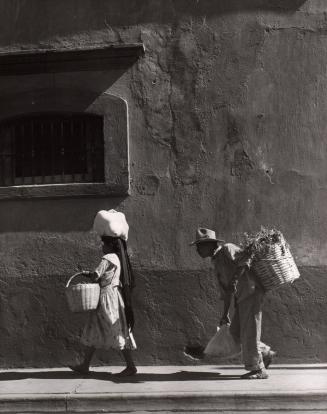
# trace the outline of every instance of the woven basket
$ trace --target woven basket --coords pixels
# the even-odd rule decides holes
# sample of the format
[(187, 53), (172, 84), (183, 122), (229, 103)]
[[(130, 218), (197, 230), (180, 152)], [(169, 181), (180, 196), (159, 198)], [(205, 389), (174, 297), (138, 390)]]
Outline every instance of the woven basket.
[(265, 291), (269, 291), (287, 283), (291, 283), (300, 277), (300, 274), (290, 251), (286, 243), (278, 244), (277, 243), (270, 246), (268, 250), (264, 253), (256, 257), (253, 263), (253, 269), (257, 276)]
[(65, 291), (68, 304), (69, 307), (72, 312), (83, 312), (93, 310), (97, 308), (99, 300), (100, 294), (100, 288), (99, 284), (95, 283), (81, 283), (73, 285), (70, 285), (71, 281), (77, 276), (82, 274), (80, 273), (76, 273), (67, 282)]

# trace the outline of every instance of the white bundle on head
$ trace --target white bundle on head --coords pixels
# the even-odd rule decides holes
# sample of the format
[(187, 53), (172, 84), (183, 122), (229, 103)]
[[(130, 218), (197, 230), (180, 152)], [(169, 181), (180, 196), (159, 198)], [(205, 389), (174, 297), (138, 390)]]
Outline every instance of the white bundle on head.
[(121, 238), (127, 242), (129, 227), (124, 214), (113, 209), (110, 210), (102, 210), (97, 213), (94, 220), (93, 226), (93, 230), (97, 233), (99, 237), (106, 236), (117, 237)]

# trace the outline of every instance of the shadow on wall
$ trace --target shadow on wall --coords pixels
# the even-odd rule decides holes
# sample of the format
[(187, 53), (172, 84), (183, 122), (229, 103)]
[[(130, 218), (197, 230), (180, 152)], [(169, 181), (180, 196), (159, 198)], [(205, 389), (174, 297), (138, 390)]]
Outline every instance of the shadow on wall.
[(26, 232), (30, 231), (37, 232), (56, 232), (89, 231), (92, 226), (96, 212), (103, 209), (107, 210), (112, 209), (120, 210), (120, 206), (125, 197), (107, 197), (106, 199), (100, 198), (82, 199), (84, 198), (70, 199), (29, 200), (5, 201), (1, 201), (0, 206), (0, 233), (11, 232)]
[[(181, 0), (168, 1), (162, 0), (135, 0), (125, 1), (117, 0), (97, 2), (97, 7), (94, 7), (92, 2), (68, 2), (64, 0), (53, 2), (49, 0), (40, 1), (36, 0), (27, 2), (2, 2), (0, 6), (0, 15), (2, 19), (2, 44), (13, 43), (13, 37), (16, 42), (38, 42), (42, 37), (47, 39), (55, 35), (67, 35), (92, 30), (107, 30), (113, 33), (113, 27), (151, 23), (166, 23), (173, 22), (184, 16), (202, 17), (207, 16), (216, 16), (230, 13), (264, 11), (273, 11), (280, 13), (295, 12), (307, 1), (303, 0)], [(19, 28), (13, 36), (14, 27)], [(34, 25), (29, 25), (32, 20)]]
[[(107, 118), (107, 113), (116, 114), (114, 105), (110, 106), (112, 101), (116, 102), (120, 98), (104, 93), (128, 70), (127, 66), (116, 70), (104, 71), (100, 73), (96, 71), (89, 71), (49, 74), (34, 74), (24, 77), (24, 83), (20, 76), (10, 77), (0, 77), (0, 89), (11, 91), (1, 94), (0, 105), (0, 121), (16, 117), (22, 114), (27, 115), (35, 113), (89, 113), (99, 113)], [(12, 200), (6, 199), (0, 199), (0, 232), (55, 231), (55, 232), (88, 231), (92, 225), (94, 216), (98, 210), (117, 208), (127, 196), (119, 196), (83, 198), (70, 197), (67, 192), (67, 198), (28, 199), (24, 198)], [(106, 127), (104, 134), (106, 140), (111, 130)], [(49, 81), (52, 77), (55, 87), (49, 88)], [(116, 146), (123, 147), (120, 141)], [(111, 144), (110, 150), (115, 146)], [(121, 133), (119, 128), (117, 134)], [(115, 168), (111, 165), (112, 171)]]
[(218, 15), (230, 13), (260, 11), (291, 12), (298, 10), (300, 6), (304, 4), (307, 0), (222, 0), (218, 1), (206, 0), (197, 0), (190, 2), (187, 0), (178, 0), (172, 3), (174, 3), (175, 12), (181, 14), (200, 15), (205, 15), (209, 16), (214, 15)]

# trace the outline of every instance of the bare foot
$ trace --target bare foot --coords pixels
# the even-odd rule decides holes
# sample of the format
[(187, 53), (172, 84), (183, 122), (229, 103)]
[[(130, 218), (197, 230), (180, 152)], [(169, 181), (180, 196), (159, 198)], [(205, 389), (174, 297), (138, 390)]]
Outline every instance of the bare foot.
[(122, 371), (120, 373), (114, 374), (116, 377), (123, 377), (132, 376), (136, 374), (137, 372), (137, 368), (134, 366), (130, 366), (132, 367), (127, 367)]
[(265, 369), (260, 369), (258, 370), (254, 370), (247, 373), (241, 376), (242, 379), (267, 379), (268, 377), (268, 375)]
[(90, 373), (89, 368), (84, 366), (83, 364), (79, 364), (81, 365), (68, 366), (71, 370), (75, 372), (80, 374), (87, 375)]

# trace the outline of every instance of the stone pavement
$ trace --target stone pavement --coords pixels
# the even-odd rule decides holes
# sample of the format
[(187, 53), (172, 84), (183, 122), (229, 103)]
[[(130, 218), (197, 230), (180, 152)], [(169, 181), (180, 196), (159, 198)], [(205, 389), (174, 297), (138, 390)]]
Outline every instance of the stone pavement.
[(242, 380), (238, 377), (244, 372), (241, 366), (198, 365), (194, 366), (147, 366), (139, 367), (139, 374), (134, 377), (123, 379), (112, 376), (122, 367), (96, 367), (89, 376), (79, 376), (65, 368), (51, 369), (0, 370), (0, 413), (74, 413), (78, 412), (89, 413), (147, 413), (151, 412), (162, 413), (211, 413), (215, 412), (234, 413), (265, 413), (273, 411), (279, 413), (327, 413), (327, 364), (315, 365), (273, 365), (269, 371), (270, 377), (266, 380)]

